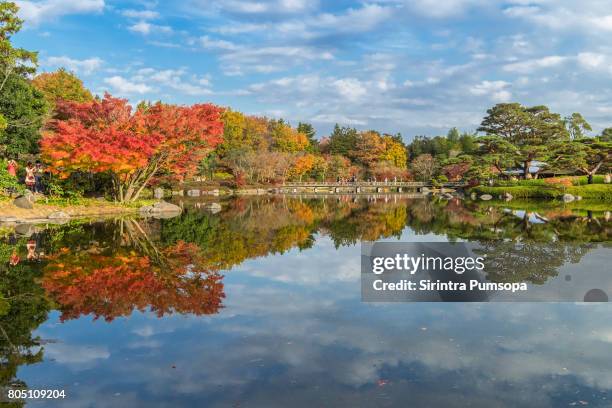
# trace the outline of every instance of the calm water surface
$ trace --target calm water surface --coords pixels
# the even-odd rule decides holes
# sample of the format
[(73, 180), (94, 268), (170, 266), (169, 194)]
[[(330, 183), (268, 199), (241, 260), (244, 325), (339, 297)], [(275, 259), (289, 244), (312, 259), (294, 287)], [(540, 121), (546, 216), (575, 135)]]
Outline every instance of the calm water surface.
[(7, 235), (1, 244), (0, 315), (1, 386), (25, 385), (31, 389), (66, 389), (65, 400), (30, 401), (27, 406), (96, 407), (372, 407), (440, 406), (509, 407), (612, 406), (612, 309), (608, 304), (502, 303), (463, 304), (441, 303), (362, 304), (360, 297), (360, 241), (367, 240), (436, 241), (459, 240), (477, 241), (506, 240), (549, 245), (551, 251), (520, 253), (515, 267), (493, 278), (502, 281), (526, 280), (541, 285), (556, 283), (581, 270), (610, 272), (612, 223), (604, 205), (573, 204), (567, 208), (529, 203), (480, 204), (391, 197), (386, 200), (267, 198), (226, 201), (218, 214), (190, 205), (181, 217), (163, 220), (127, 219), (31, 228)]

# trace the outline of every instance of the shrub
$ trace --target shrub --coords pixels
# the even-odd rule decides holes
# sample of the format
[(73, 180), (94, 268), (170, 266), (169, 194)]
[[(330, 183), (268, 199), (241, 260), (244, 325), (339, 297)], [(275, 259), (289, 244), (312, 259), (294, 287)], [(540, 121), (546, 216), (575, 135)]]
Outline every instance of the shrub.
[(213, 175), (213, 179), (216, 180), (229, 180), (234, 178), (234, 177), (231, 173), (223, 172), (215, 172)]
[(567, 192), (573, 195), (578, 195), (586, 199), (592, 199), (608, 201), (612, 201), (612, 185), (608, 184), (592, 184), (590, 185), (584, 185), (569, 187), (567, 190)]
[(495, 183), (496, 186), (502, 186), (506, 187), (511, 186), (542, 186), (546, 185), (545, 179), (530, 179), (526, 180), (500, 180)]
[[(578, 177), (574, 177), (572, 180), (572, 184), (576, 186), (587, 185), (588, 183), (588, 177), (586, 176), (580, 176)], [(596, 175), (594, 176), (593, 177), (593, 184), (604, 184), (605, 175)]]
[(567, 193), (587, 199), (601, 200), (608, 201), (612, 201), (612, 185), (608, 184), (594, 184), (590, 185), (565, 187), (560, 185), (538, 186), (508, 186), (504, 187), (500, 186), (493, 187), (483, 186), (476, 186), (470, 190), (479, 194), (488, 194), (497, 197), (505, 193), (509, 193), (516, 198), (531, 198), (554, 199), (560, 199)]

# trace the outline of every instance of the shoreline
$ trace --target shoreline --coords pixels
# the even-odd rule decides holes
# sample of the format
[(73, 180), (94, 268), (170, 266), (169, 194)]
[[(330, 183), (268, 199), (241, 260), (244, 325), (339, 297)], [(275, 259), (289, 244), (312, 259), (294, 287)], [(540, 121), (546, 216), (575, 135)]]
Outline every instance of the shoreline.
[(59, 223), (79, 218), (135, 214), (139, 214), (139, 207), (133, 207), (107, 202), (102, 202), (94, 204), (60, 205), (36, 203), (33, 204), (34, 209), (24, 209), (16, 206), (9, 201), (0, 202), (0, 225), (23, 224), (50, 223)]

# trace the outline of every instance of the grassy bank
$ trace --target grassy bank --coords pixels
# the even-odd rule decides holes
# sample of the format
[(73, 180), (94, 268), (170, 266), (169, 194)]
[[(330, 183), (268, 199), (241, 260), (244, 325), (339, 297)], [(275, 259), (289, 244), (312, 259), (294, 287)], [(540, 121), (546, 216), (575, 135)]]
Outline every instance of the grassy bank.
[(470, 193), (474, 192), (479, 195), (484, 194), (491, 194), (494, 198), (509, 192), (514, 198), (531, 199), (544, 199), (561, 200), (564, 194), (571, 194), (575, 196), (580, 196), (584, 199), (595, 200), (608, 201), (612, 202), (612, 184), (600, 184), (564, 186), (541, 184), (536, 184), (532, 185), (520, 185), (498, 186), (488, 187), (490, 186), (478, 186), (470, 189)]
[(56, 199), (40, 200), (33, 204), (34, 209), (23, 209), (12, 204), (12, 200), (7, 197), (3, 197), (0, 201), (0, 217), (13, 217), (19, 220), (25, 221), (43, 219), (47, 218), (50, 214), (60, 211), (65, 213), (71, 217), (83, 217), (103, 215), (134, 213), (143, 205), (149, 205), (155, 202), (155, 200), (141, 200), (129, 203), (116, 203), (97, 199), (81, 198), (77, 200), (69, 199)]
[(600, 215), (612, 210), (612, 203), (598, 200), (592, 200), (586, 199), (565, 203), (558, 200), (515, 199), (508, 201), (493, 200), (491, 201), (478, 201), (477, 204), (482, 207), (497, 207), (517, 210), (521, 210), (538, 212), (569, 213), (576, 215), (586, 215), (590, 212)]

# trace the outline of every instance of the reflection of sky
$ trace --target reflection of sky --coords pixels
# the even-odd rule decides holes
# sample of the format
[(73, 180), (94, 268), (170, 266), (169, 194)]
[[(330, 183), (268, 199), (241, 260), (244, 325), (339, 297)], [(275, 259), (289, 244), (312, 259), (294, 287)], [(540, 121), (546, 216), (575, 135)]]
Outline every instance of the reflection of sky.
[[(310, 407), (315, 406), (430, 406), (566, 406), (571, 405), (610, 406), (612, 383), (612, 328), (609, 305), (535, 304), (454, 304), (432, 303), (368, 304), (360, 302), (359, 245), (336, 250), (330, 238), (319, 236), (313, 249), (250, 260), (225, 274), (226, 306), (217, 316), (198, 317), (177, 315), (158, 319), (151, 313), (139, 313), (107, 323), (86, 317), (60, 324), (56, 313), (36, 331), (39, 336), (58, 341), (46, 345), (45, 363), (20, 368), (19, 376), (32, 388), (65, 387), (69, 396), (57, 406), (78, 407), (144, 406), (149, 407), (186, 406)], [(416, 238), (407, 231), (402, 240)], [(586, 256), (582, 262), (602, 260)], [(32, 406), (53, 405), (49, 400)], [(427, 242), (437, 238), (419, 236)]]

